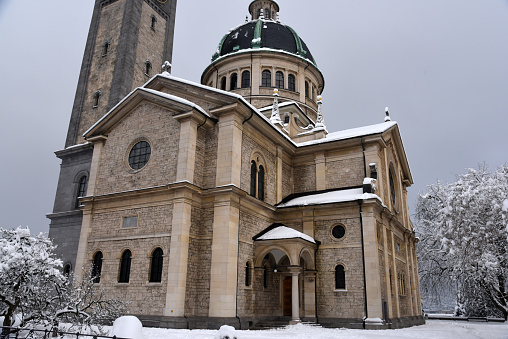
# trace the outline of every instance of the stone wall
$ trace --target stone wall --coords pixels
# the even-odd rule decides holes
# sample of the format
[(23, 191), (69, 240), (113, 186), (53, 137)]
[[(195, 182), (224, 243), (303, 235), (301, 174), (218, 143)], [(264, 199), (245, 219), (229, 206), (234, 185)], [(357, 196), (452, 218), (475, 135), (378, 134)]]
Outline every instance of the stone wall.
[[(206, 168), (203, 168), (203, 188), (210, 188), (215, 187), (216, 183), (217, 156), (218, 138), (218, 126), (216, 123), (213, 128), (206, 131), (206, 133), (204, 136), (204, 158), (203, 163), (206, 164)], [(199, 137), (201, 134), (201, 130), (198, 135)], [(196, 162), (196, 167), (198, 164)]]
[(205, 145), (206, 131), (200, 127), (197, 134), (196, 147), (195, 156), (194, 179), (194, 184), (199, 187), (203, 188), (203, 181), (205, 172), (207, 173), (211, 170), (210, 166), (211, 166), (209, 159), (206, 159), (206, 169), (205, 166), (205, 153), (206, 143)]
[(185, 316), (208, 316), (210, 293), (211, 254), (212, 242), (212, 232), (214, 213), (213, 208), (206, 209), (194, 207), (192, 209), (192, 223), (190, 233), (187, 279), (185, 305)]
[(326, 162), (326, 188), (328, 189), (357, 186), (362, 185), (364, 176), (363, 161), (361, 154), (357, 156), (346, 159)]
[(316, 167), (314, 163), (310, 165), (300, 166), (293, 168), (293, 174), (294, 180), (293, 184), (294, 188), (294, 193), (310, 192), (316, 190)]
[[(101, 164), (99, 168), (96, 190), (97, 195), (143, 188), (167, 184), (175, 181), (180, 129), (180, 124), (171, 116), (169, 112), (159, 106), (146, 103), (142, 103), (120, 122), (109, 134), (101, 155)], [(140, 138), (146, 138), (151, 146), (151, 154), (150, 159), (146, 166), (136, 172), (128, 166), (128, 158), (130, 150)]]
[(283, 162), (282, 167), (282, 198), (284, 198), (293, 193), (292, 184), (292, 178), (293, 176), (292, 171), (292, 167), (289, 165)]

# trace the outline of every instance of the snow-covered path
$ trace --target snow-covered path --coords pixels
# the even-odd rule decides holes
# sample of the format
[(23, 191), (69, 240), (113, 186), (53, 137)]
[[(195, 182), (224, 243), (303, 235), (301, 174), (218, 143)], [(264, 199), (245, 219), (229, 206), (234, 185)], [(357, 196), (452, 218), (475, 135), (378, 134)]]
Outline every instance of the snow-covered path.
[[(447, 338), (458, 339), (500, 339), (498, 338), (508, 339), (508, 323), (487, 323), (428, 320), (426, 325), (396, 330), (375, 330), (367, 331), (363, 330), (341, 329), (328, 329), (317, 327), (303, 325), (289, 326), (283, 329), (258, 331), (237, 331), (238, 339), (257, 339), (261, 338), (268, 339), (350, 339), (365, 338), (369, 339), (374, 338), (408, 338), (443, 339)], [(149, 328), (143, 329), (144, 339), (213, 339), (218, 331), (212, 330), (176, 330)]]

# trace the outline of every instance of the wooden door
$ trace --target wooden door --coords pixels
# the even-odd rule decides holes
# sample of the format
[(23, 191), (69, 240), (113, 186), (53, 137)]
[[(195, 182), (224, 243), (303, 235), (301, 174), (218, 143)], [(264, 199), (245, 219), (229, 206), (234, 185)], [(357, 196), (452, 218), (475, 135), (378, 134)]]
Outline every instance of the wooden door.
[(283, 283), (283, 315), (286, 316), (292, 316), (292, 276), (289, 276), (284, 278)]

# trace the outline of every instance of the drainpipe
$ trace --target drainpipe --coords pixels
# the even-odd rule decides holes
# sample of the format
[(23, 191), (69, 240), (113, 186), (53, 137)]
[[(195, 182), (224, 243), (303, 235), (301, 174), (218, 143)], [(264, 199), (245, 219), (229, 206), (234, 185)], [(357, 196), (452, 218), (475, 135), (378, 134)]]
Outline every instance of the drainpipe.
[(363, 141), (363, 138), (360, 138), (362, 149), (363, 156), (364, 170), (364, 178), (368, 177), (367, 176), (366, 166), (365, 149)]
[(359, 207), (360, 211), (360, 217), (361, 239), (362, 256), (363, 272), (364, 294), (364, 301), (365, 299), (364, 308), (365, 316), (363, 320), (363, 329), (365, 329), (365, 321), (368, 317), (367, 299), (366, 282), (366, 277), (365, 256), (364, 244), (363, 227), (362, 206), (363, 200), (358, 200)]
[(315, 260), (314, 266), (315, 264), (314, 268), (316, 272), (316, 276), (314, 282), (315, 286), (314, 290), (315, 288), (315, 315), (316, 323), (319, 323), (318, 316), (317, 297), (317, 254), (320, 243), (317, 243), (317, 247), (315, 251), (314, 262)]

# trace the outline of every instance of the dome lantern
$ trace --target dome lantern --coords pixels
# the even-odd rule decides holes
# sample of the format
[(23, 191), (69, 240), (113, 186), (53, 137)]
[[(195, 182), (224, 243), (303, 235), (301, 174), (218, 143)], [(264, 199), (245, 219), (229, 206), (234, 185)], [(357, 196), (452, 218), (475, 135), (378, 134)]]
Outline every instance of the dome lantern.
[(251, 15), (251, 20), (263, 19), (268, 20), (276, 20), (279, 10), (279, 6), (275, 1), (271, 0), (253, 0), (249, 6), (249, 11)]

